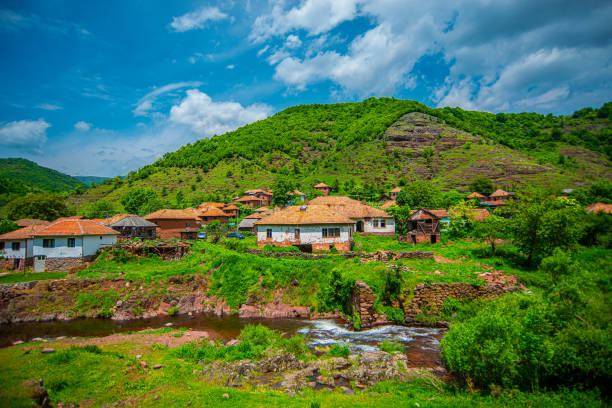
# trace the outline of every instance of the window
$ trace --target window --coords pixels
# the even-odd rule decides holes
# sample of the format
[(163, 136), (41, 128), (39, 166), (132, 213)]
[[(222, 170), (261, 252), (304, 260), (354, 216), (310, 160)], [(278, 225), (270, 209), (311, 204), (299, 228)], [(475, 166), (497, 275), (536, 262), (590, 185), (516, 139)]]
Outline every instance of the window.
[(0, 242), (0, 250), (4, 250), (5, 248), (5, 242)]
[(385, 228), (386, 226), (386, 220), (382, 219), (381, 221), (380, 219), (380, 226), (381, 228)]
[(340, 235), (340, 228), (323, 228), (322, 231), (322, 237), (339, 237)]
[(190, 222), (186, 222), (186, 227), (190, 227)]
[(266, 232), (266, 237), (267, 239), (271, 239), (272, 237), (272, 229), (267, 229)]
[(300, 229), (295, 229), (294, 233), (295, 237), (295, 239), (300, 239)]
[(75, 238), (68, 238), (67, 241), (67, 247), (74, 248), (75, 246)]
[(55, 240), (53, 239), (43, 239), (43, 248), (54, 248), (55, 246)]
[(19, 251), (20, 249), (20, 242), (12, 242), (12, 250), (15, 251)]
[(372, 222), (374, 228), (378, 228), (379, 224), (379, 221), (376, 219), (375, 218)]

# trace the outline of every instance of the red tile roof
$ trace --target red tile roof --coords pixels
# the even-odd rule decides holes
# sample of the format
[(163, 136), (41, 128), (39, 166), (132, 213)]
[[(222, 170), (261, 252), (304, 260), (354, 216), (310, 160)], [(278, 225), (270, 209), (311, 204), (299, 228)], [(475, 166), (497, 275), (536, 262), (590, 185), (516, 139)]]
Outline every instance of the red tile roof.
[(396, 187), (389, 192), (393, 193), (397, 193), (401, 192), (401, 188), (400, 187)]
[(503, 190), (499, 189), (498, 189), (489, 196), (490, 197), (509, 197), (511, 194)]
[(382, 204), (381, 207), (384, 211), (385, 210), (389, 208), (394, 205), (398, 205), (397, 204), (395, 200), (389, 200)]
[(166, 219), (185, 219), (196, 220), (196, 212), (192, 209), (183, 209), (185, 210), (177, 209), (162, 209), (142, 217), (147, 220)]
[(262, 201), (263, 200), (255, 196), (244, 196), (234, 202), (235, 203), (248, 202), (257, 201), (261, 203)]
[(466, 197), (469, 199), (475, 198), (482, 199), (487, 197), (477, 192), (473, 192)]
[(597, 213), (602, 212), (610, 214), (612, 214), (612, 204), (607, 204), (599, 202), (600, 203), (595, 203), (590, 205), (586, 207), (587, 212), (592, 213)]
[(228, 214), (225, 213), (221, 210), (217, 208), (213, 207), (209, 207), (207, 210), (202, 213), (199, 214), (200, 217), (228, 217)]
[(329, 186), (324, 183), (323, 184), (322, 182), (314, 186), (316, 188), (330, 188)]
[(216, 202), (202, 202), (198, 207), (198, 209), (202, 209), (210, 207), (220, 208), (224, 207), (225, 204), (224, 203)]
[(228, 206), (223, 208), (223, 211), (232, 210), (239, 210), (239, 209), (236, 205), (232, 204), (228, 205)]
[(32, 238), (32, 234), (46, 227), (46, 225), (31, 225), (26, 227), (10, 232), (0, 235), (0, 240), (22, 240)]
[(319, 205), (308, 205), (306, 206), (290, 206), (267, 216), (256, 222), (257, 225), (284, 225), (341, 224), (354, 224), (354, 221), (344, 216), (334, 212), (325, 206)]
[(48, 225), (49, 223), (48, 221), (37, 219), (20, 219), (15, 221), (16, 224), (20, 227), (26, 227), (32, 225)]
[(65, 219), (63, 220), (57, 221), (32, 234), (34, 236), (75, 236), (98, 235), (118, 235), (119, 233), (111, 228), (90, 220), (70, 219)]

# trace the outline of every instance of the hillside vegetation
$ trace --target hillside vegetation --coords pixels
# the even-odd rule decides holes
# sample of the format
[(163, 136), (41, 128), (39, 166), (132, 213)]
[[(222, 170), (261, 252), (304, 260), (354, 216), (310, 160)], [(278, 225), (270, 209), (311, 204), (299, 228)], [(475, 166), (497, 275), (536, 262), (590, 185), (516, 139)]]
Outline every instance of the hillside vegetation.
[(153, 188), (165, 199), (174, 197), (179, 191), (188, 198), (208, 193), (224, 198), (234, 196), (242, 190), (258, 186), (271, 187), (280, 175), (290, 178), (302, 189), (307, 190), (320, 181), (354, 190), (355, 186), (382, 192), (395, 185), (418, 179), (435, 181), (444, 188), (463, 188), (478, 176), (489, 177), (500, 186), (510, 189), (520, 189), (528, 185), (559, 188), (589, 184), (597, 180), (612, 178), (610, 159), (612, 152), (610, 117), (612, 104), (608, 103), (600, 109), (584, 109), (571, 116), (540, 115), (535, 113), (505, 114), (466, 111), (459, 108), (434, 109), (414, 101), (385, 98), (371, 98), (362, 102), (324, 105), (318, 104), (291, 107), (266, 119), (209, 139), (203, 139), (166, 154), (156, 162), (128, 175), (127, 179), (108, 180), (75, 199), (76, 205), (105, 198), (114, 201), (133, 186)]

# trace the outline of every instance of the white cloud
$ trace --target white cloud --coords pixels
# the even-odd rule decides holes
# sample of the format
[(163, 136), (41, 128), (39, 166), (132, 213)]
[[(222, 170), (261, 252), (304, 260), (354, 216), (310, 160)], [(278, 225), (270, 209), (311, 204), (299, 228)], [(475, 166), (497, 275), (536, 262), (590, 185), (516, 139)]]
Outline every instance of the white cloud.
[(207, 21), (219, 21), (228, 18), (227, 14), (220, 11), (218, 7), (205, 7), (198, 10), (190, 12), (178, 17), (174, 17), (170, 25), (176, 32), (183, 32), (195, 29), (201, 29)]
[(299, 7), (294, 7), (287, 11), (283, 10), (282, 3), (275, 5), (270, 14), (258, 17), (255, 21), (250, 37), (252, 41), (259, 42), (271, 37), (285, 34), (295, 29), (302, 29), (307, 31), (311, 35), (316, 35), (330, 30), (345, 21), (355, 18), (357, 11), (357, 0), (306, 0), (301, 3)]
[(82, 132), (88, 132), (91, 128), (92, 125), (91, 124), (84, 121), (77, 121), (74, 126), (75, 130)]
[(256, 104), (245, 106), (235, 102), (214, 102), (207, 94), (203, 93), (196, 89), (191, 89), (186, 92), (187, 96), (179, 104), (172, 107), (170, 113), (170, 121), (174, 123), (188, 126), (200, 136), (208, 137), (217, 134), (221, 134), (235, 129), (246, 124), (254, 122), (265, 118), (271, 114), (273, 110), (270, 106), (263, 104)]
[(51, 111), (53, 111), (62, 109), (62, 107), (58, 105), (54, 104), (47, 103), (44, 103), (37, 105), (36, 108)]
[(290, 49), (294, 49), (299, 48), (302, 44), (302, 42), (298, 36), (292, 34), (287, 37), (287, 38), (285, 42), (285, 47), (289, 48)]
[(233, 70), (235, 67), (235, 65), (231, 64), (229, 66), (228, 64), (226, 68), (230, 70)]
[(47, 139), (46, 131), (51, 125), (42, 119), (35, 121), (31, 121), (25, 120), (9, 122), (0, 126), (0, 144), (12, 148), (17, 148), (29, 151), (40, 152)]
[(150, 92), (141, 98), (137, 103), (137, 105), (133, 112), (135, 116), (145, 116), (149, 115), (154, 108), (154, 104), (159, 96), (178, 89), (188, 87), (197, 87), (201, 85), (201, 82), (195, 81), (189, 81), (187, 82), (181, 82), (168, 84), (158, 88)]
[[(303, 0), (296, 6), (286, 6), (284, 2), (276, 3), (269, 13), (258, 17), (253, 25), (250, 39), (256, 43), (275, 37), (285, 41), (266, 60), (275, 67), (275, 79), (299, 91), (314, 83), (330, 80), (345, 94), (362, 96), (393, 94), (402, 89), (410, 89), (420, 85), (423, 77), (412, 72), (420, 58), (441, 55), (451, 71), (445, 78), (436, 73), (424, 84), (430, 89), (436, 87), (432, 100), (441, 106), (457, 104), (470, 109), (525, 111), (532, 109), (566, 113), (583, 105), (598, 105), (610, 99), (612, 84), (612, 4), (602, 0), (559, 3), (553, 0), (480, 1), (450, 0), (423, 3), (416, 0), (359, 0), (349, 1)], [(329, 37), (338, 36), (332, 30), (342, 22), (365, 16), (373, 24), (351, 38), (347, 48), (326, 46)], [(291, 48), (288, 38), (303, 30), (309, 35), (300, 39), (301, 47)]]

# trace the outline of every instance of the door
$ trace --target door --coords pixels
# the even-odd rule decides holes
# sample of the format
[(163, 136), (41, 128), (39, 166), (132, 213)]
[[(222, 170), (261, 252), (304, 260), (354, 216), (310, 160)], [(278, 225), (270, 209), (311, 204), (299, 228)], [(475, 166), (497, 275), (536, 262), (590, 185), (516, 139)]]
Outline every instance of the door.
[(364, 230), (364, 222), (362, 221), (358, 221), (356, 224), (356, 231), (359, 232), (363, 232)]
[(437, 236), (435, 235), (431, 235), (430, 238), (431, 243), (436, 243), (436, 240)]
[(34, 260), (34, 271), (37, 272), (44, 272), (45, 268), (45, 256), (36, 256)]

